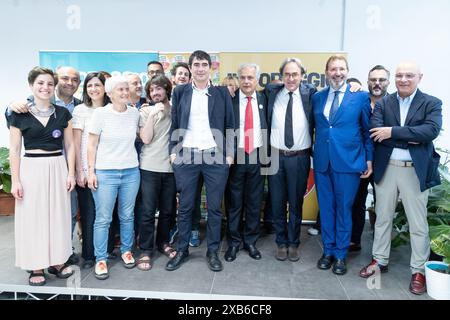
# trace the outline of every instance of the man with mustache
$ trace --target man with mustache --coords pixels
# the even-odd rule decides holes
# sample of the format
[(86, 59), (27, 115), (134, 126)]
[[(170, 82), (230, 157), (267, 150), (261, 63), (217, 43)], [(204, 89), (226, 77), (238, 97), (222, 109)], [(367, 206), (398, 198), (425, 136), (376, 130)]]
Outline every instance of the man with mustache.
[(312, 103), (315, 125), (314, 161), (315, 179), (320, 210), (323, 247), (323, 254), (317, 264), (318, 268), (324, 270), (332, 268), (333, 273), (337, 275), (343, 275), (347, 272), (346, 259), (352, 228), (352, 205), (359, 186), (360, 178), (368, 178), (372, 172), (373, 145), (369, 135), (370, 102), (367, 92), (351, 92), (350, 87), (346, 82), (348, 71), (348, 62), (344, 56), (332, 55), (326, 63), (326, 76), (329, 82), (329, 86), (313, 96)]
[[(367, 178), (360, 178), (360, 185), (352, 209), (352, 232), (349, 252), (357, 252), (361, 250), (361, 236), (365, 225), (366, 200), (368, 193), (368, 185), (371, 184), (374, 191), (373, 174)], [(387, 89), (389, 85), (390, 72), (382, 65), (376, 65), (369, 71), (367, 84), (368, 86), (372, 111), (377, 101), (387, 95)], [(374, 193), (374, 201), (375, 199), (375, 191)]]

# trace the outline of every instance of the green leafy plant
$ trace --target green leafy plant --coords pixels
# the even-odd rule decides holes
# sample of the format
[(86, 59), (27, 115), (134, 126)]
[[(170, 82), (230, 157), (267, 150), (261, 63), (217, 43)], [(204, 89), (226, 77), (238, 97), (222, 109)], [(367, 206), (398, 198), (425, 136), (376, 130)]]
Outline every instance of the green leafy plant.
[(9, 149), (1, 146), (0, 151), (0, 186), (1, 184), (0, 190), (2, 190), (7, 193), (11, 193), (11, 176), (9, 158)]
[[(427, 208), (428, 212), (427, 220), (429, 225), (430, 244), (433, 252), (443, 257), (445, 262), (449, 265), (447, 273), (450, 273), (450, 175), (448, 166), (450, 163), (450, 150), (438, 149), (443, 154), (445, 154), (444, 162), (439, 165), (439, 171), (441, 178), (441, 184), (430, 189)], [(394, 220), (393, 227), (396, 234), (392, 241), (392, 246), (397, 247), (401, 245), (409, 243), (409, 230), (406, 215), (403, 207), (400, 202), (396, 210), (397, 214)]]

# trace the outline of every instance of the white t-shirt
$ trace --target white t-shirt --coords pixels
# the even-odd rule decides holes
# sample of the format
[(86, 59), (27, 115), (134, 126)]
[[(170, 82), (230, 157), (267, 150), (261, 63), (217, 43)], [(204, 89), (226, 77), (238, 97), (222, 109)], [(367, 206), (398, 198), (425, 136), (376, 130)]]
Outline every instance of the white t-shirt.
[(73, 111), (73, 116), (72, 123), (73, 129), (79, 129), (82, 131), (80, 151), (81, 153), (81, 162), (82, 168), (87, 176), (88, 171), (87, 154), (87, 147), (89, 132), (88, 132), (90, 125), (93, 113), (97, 107), (92, 106), (90, 107), (83, 104), (79, 104), (81, 105), (77, 105)]
[(116, 112), (113, 108), (111, 103), (106, 106), (95, 110), (92, 117), (89, 132), (100, 136), (96, 154), (95, 168), (100, 170), (115, 169), (124, 169), (138, 167), (138, 159), (136, 150), (134, 144), (138, 130), (139, 120), (139, 112), (136, 108), (128, 106), (126, 111), (122, 112)]

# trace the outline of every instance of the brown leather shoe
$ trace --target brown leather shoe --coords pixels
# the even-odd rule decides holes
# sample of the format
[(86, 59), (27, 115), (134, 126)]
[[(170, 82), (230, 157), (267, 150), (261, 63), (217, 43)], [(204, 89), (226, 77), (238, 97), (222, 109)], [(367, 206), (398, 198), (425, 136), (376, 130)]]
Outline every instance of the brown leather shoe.
[(411, 293), (418, 295), (420, 295), (426, 292), (426, 282), (425, 275), (424, 275), (420, 273), (416, 273), (412, 275), (412, 276), (409, 289)]
[(387, 265), (385, 266), (378, 264), (376, 260), (372, 260), (372, 262), (368, 265), (361, 269), (359, 273), (359, 276), (364, 278), (368, 278), (371, 276), (375, 274), (377, 267), (379, 271), (379, 273), (384, 273), (388, 272), (388, 267)]
[(288, 251), (286, 246), (279, 246), (277, 250), (276, 259), (281, 261), (285, 261), (287, 258), (287, 253)]
[(299, 260), (300, 259), (299, 248), (294, 246), (289, 246), (288, 253), (288, 258), (290, 261), (295, 262)]

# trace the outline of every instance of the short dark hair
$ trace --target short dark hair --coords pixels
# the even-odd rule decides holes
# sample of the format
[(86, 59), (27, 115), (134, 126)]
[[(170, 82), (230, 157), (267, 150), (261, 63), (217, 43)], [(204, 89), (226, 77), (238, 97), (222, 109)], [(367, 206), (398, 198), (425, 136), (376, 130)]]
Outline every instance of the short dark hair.
[(368, 77), (372, 71), (379, 70), (384, 70), (387, 74), (389, 79), (390, 77), (390, 73), (388, 69), (387, 69), (382, 65), (377, 65), (375, 66), (371, 69), (370, 70), (368, 74)]
[(362, 86), (362, 84), (357, 78), (351, 77), (353, 78), (347, 78), (346, 82), (347, 84), (351, 82), (355, 82)]
[(152, 64), (157, 64), (162, 68), (160, 69), (164, 70), (164, 68), (161, 62), (154, 60), (149, 62), (148, 61), (147, 67), (147, 69), (149, 65), (150, 66)]
[(175, 64), (171, 70), (172, 77), (173, 76), (175, 76), (178, 68), (181, 67), (182, 67), (188, 70), (189, 74), (189, 79), (190, 79), (192, 75), (188, 64), (184, 62), (179, 62)]
[(42, 67), (37, 66), (35, 67), (29, 71), (28, 76), (28, 83), (32, 86), (36, 79), (39, 75), (47, 74), (51, 76), (54, 80), (54, 85), (56, 86), (58, 82), (58, 79), (54, 72), (50, 69)]
[(161, 87), (165, 89), (168, 100), (172, 99), (171, 98), (172, 88), (172, 84), (170, 80), (164, 75), (163, 74), (159, 74), (147, 81), (146, 85), (145, 86), (145, 91), (148, 99), (151, 99), (150, 92), (151, 85), (155, 85)]
[(293, 63), (297, 64), (300, 69), (302, 76), (306, 73), (306, 69), (303, 66), (300, 59), (296, 58), (288, 58), (284, 60), (280, 67), (279, 71), (282, 77), (284, 73), (284, 69), (287, 64), (292, 62)]
[[(89, 96), (87, 92), (87, 88), (88, 82), (94, 78), (98, 78), (103, 85), (104, 87), (106, 79), (104, 75), (104, 72), (100, 71), (101, 72), (94, 72), (88, 73), (84, 81), (83, 86), (83, 92), (82, 97), (83, 103), (87, 106), (92, 106), (92, 100)], [(106, 93), (107, 92), (105, 92), (103, 100), (103, 106), (104, 106), (109, 103), (109, 99)]]
[(209, 64), (210, 68), (211, 66), (211, 59), (210, 55), (206, 52), (201, 50), (196, 50), (190, 55), (189, 60), (189, 67), (192, 67), (192, 65), (194, 58), (197, 58), (199, 60), (207, 60)]

